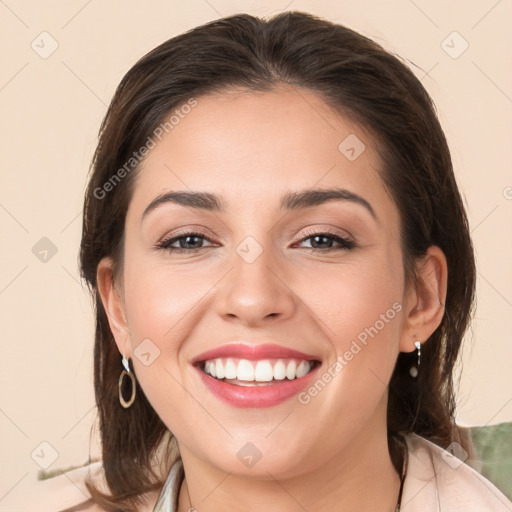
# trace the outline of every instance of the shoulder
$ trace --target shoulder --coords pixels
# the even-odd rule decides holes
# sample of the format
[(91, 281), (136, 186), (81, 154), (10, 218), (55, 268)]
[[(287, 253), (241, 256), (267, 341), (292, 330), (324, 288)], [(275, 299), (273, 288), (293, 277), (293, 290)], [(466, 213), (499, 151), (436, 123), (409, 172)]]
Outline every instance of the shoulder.
[(402, 508), (403, 512), (412, 512), (430, 510), (434, 511), (439, 510), (450, 512), (479, 512), (483, 510), (494, 512), (512, 512), (512, 504), (504, 494), (489, 481), (468, 465), (452, 454), (463, 448), (455, 444), (452, 450), (445, 450), (433, 443), (415, 434), (411, 434), (406, 437), (409, 450), (409, 458), (408, 469), (403, 491)]
[[(102, 463), (98, 461), (88, 465), (74, 469), (44, 480), (39, 480), (28, 485), (22, 490), (22, 494), (16, 492), (16, 495), (8, 496), (0, 504), (0, 512), (105, 512), (99, 506), (93, 503), (91, 496), (85, 484), (86, 479), (90, 476), (94, 482), (101, 484), (101, 488), (105, 488)], [(140, 512), (152, 512), (158, 495), (148, 497), (145, 505), (141, 507)]]

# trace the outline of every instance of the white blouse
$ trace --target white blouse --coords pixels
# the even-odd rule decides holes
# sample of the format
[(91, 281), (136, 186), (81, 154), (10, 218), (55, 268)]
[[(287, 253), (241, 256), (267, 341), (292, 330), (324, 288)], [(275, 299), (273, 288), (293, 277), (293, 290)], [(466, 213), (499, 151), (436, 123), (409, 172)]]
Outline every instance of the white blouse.
[[(489, 481), (472, 468), (435, 444), (415, 434), (405, 436), (408, 447), (408, 462), (401, 503), (401, 512), (512, 512), (512, 502)], [(21, 495), (13, 490), (0, 501), (0, 512), (63, 512), (68, 509), (85, 503), (90, 496), (83, 482), (88, 473), (101, 470), (101, 462), (97, 462), (83, 468), (79, 468), (50, 479), (37, 482), (31, 489)], [(169, 473), (153, 509), (146, 509), (140, 512), (176, 512), (176, 502), (183, 475), (182, 464), (180, 458), (172, 467)]]

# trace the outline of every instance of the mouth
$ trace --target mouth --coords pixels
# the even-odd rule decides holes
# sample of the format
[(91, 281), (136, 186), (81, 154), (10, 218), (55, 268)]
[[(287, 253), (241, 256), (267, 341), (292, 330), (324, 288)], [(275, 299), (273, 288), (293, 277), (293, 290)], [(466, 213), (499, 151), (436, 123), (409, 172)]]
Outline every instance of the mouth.
[(277, 405), (291, 398), (307, 387), (314, 377), (322, 363), (320, 359), (300, 352), (275, 345), (266, 345), (252, 346), (241, 344), (230, 344), (204, 353), (194, 359), (192, 363), (206, 389), (222, 401), (232, 406), (244, 408), (253, 407), (269, 407)]
[(283, 381), (287, 382), (299, 379), (307, 375), (321, 363), (316, 360), (308, 360), (292, 358), (286, 359), (271, 359), (253, 360), (237, 358), (215, 358), (199, 363), (198, 367), (206, 374), (217, 380), (233, 385), (242, 386), (266, 386), (278, 384)]

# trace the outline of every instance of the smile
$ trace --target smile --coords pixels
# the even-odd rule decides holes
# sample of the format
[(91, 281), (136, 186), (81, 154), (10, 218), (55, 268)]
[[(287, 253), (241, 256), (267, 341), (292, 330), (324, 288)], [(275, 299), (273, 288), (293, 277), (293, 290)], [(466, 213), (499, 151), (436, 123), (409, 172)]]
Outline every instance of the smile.
[(248, 345), (241, 343), (232, 343), (210, 350), (196, 357), (192, 362), (193, 367), (208, 392), (225, 403), (238, 408), (254, 408), (275, 406), (295, 396), (308, 386), (313, 379), (321, 365), (320, 358), (277, 345)]
[(219, 380), (230, 383), (234, 385), (271, 385), (284, 380), (293, 380), (298, 379), (308, 374), (315, 366), (316, 362), (296, 359), (265, 359), (257, 361), (253, 360), (233, 358), (217, 358), (204, 362), (203, 371), (207, 374)]

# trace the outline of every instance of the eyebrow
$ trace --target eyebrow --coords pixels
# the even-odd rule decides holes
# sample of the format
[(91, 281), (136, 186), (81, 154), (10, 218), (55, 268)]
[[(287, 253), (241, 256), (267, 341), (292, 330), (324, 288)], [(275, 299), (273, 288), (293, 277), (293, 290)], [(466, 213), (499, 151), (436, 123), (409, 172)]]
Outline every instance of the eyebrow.
[[(331, 188), (327, 189), (310, 189), (302, 191), (286, 193), (281, 199), (280, 208), (288, 210), (299, 210), (320, 205), (327, 202), (335, 200), (342, 201), (348, 201), (363, 206), (377, 221), (377, 216), (371, 204), (364, 198), (346, 189), (340, 188)], [(146, 207), (142, 215), (141, 222), (152, 211), (164, 204), (171, 203), (186, 207), (216, 212), (224, 212), (227, 208), (227, 203), (219, 196), (206, 192), (170, 191), (159, 195)]]

